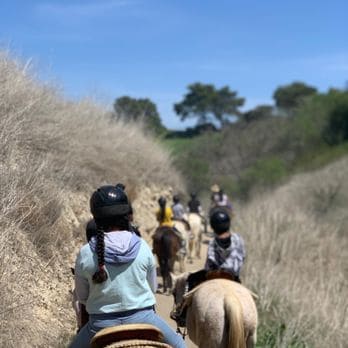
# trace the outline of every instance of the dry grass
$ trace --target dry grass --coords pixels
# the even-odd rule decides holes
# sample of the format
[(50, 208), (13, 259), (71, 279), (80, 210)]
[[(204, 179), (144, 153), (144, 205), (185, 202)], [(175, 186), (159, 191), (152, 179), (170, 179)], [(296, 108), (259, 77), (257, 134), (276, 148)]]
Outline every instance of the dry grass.
[(149, 136), (145, 136), (140, 127), (111, 122), (105, 109), (87, 100), (75, 103), (66, 100), (51, 87), (38, 82), (28, 67), (14, 60), (4, 51), (0, 56), (0, 158), (0, 290), (2, 295), (0, 299), (0, 347), (55, 346), (59, 344), (61, 332), (66, 336), (69, 325), (65, 321), (72, 316), (68, 300), (70, 255), (72, 255), (76, 244), (72, 237), (78, 228), (74, 207), (79, 205), (75, 197), (82, 197), (83, 205), (78, 214), (88, 214), (87, 198), (93, 188), (104, 183), (124, 182), (129, 187), (134, 199), (139, 187), (149, 184), (183, 187), (182, 179), (172, 168), (169, 156)]
[[(247, 283), (260, 295), (259, 306), (261, 314), (261, 324), (260, 337), (266, 345), (276, 347), (345, 347), (348, 340), (348, 248), (347, 213), (348, 183), (342, 179), (348, 177), (348, 158), (321, 171), (312, 174), (300, 175), (272, 194), (255, 198), (252, 203), (241, 209), (241, 213), (236, 222), (236, 229), (245, 235), (248, 253), (246, 267), (244, 271)], [(268, 333), (268, 344), (266, 338), (261, 336)]]

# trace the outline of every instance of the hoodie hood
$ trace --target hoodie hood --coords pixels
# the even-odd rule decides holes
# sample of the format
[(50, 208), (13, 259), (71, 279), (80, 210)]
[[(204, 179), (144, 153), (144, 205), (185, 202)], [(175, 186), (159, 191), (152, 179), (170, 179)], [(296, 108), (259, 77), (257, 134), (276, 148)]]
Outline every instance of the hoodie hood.
[[(105, 251), (104, 254), (105, 262), (112, 264), (124, 264), (133, 261), (137, 257), (140, 247), (141, 243), (141, 239), (134, 233), (127, 231), (118, 231), (116, 232), (109, 232), (104, 234)], [(93, 236), (89, 243), (90, 247), (94, 253), (96, 250), (97, 238)]]

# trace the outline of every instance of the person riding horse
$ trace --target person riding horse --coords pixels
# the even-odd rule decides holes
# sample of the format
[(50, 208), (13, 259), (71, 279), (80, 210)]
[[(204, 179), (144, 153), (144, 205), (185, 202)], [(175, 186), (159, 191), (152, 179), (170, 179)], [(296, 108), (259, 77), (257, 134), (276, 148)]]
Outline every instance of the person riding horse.
[(90, 201), (90, 209), (96, 225), (97, 231), (96, 236), (92, 236), (90, 241), (81, 248), (75, 263), (75, 288), (77, 300), (86, 306), (89, 317), (89, 323), (85, 324), (68, 347), (73, 348), (89, 347), (91, 339), (96, 333), (106, 327), (132, 323), (146, 323), (154, 325), (162, 331), (165, 342), (174, 347), (181, 348), (185, 347), (184, 340), (172, 330), (168, 324), (155, 313), (154, 308), (156, 301), (154, 294), (157, 288), (156, 267), (154, 257), (146, 241), (139, 237), (131, 230), (129, 218), (130, 205), (126, 193), (119, 187), (109, 185), (98, 188), (92, 195)]
[(173, 204), (171, 208), (172, 208), (173, 216), (173, 220), (183, 222), (185, 226), (188, 231), (190, 230), (190, 225), (187, 219), (187, 218), (184, 207), (182, 204), (178, 195), (174, 195), (173, 198)]
[(188, 203), (188, 212), (197, 214), (203, 218), (203, 209), (202, 209), (200, 201), (197, 198), (197, 194), (193, 192), (190, 195), (191, 198), (189, 202)]
[(162, 195), (158, 200), (159, 208), (156, 213), (156, 218), (159, 223), (159, 227), (168, 227), (173, 230), (175, 234), (179, 237), (181, 242), (181, 246), (180, 253), (185, 254), (186, 254), (186, 241), (184, 237), (180, 231), (176, 228), (173, 220), (174, 216), (173, 211), (170, 207), (166, 205), (167, 201), (166, 200)]
[[(214, 232), (215, 236), (209, 243), (208, 247), (207, 256), (204, 269), (190, 274), (187, 279), (187, 291), (191, 290), (203, 282), (210, 279), (219, 278), (229, 279), (236, 282), (241, 283), (240, 276), (240, 272), (245, 259), (245, 248), (243, 239), (239, 234), (230, 231), (231, 219), (224, 209), (214, 211), (210, 218), (210, 224)], [(182, 325), (185, 320), (185, 311), (181, 304), (171, 313), (171, 318), (175, 320)]]
[(221, 188), (216, 184), (214, 184), (211, 188), (211, 196), (210, 211), (209, 215), (213, 215), (212, 214), (215, 210), (219, 210), (224, 209), (231, 217), (233, 213), (233, 207), (231, 202), (226, 193), (225, 194), (222, 188)]

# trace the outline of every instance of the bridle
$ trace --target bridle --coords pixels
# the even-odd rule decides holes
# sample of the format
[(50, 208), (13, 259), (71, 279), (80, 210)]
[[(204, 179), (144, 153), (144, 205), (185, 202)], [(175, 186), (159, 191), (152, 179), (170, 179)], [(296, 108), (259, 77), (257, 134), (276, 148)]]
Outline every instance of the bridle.
[(185, 340), (185, 338), (187, 335), (187, 330), (186, 326), (184, 329), (183, 327), (183, 331), (178, 325), (177, 328), (176, 332), (182, 336), (183, 340)]
[[(187, 327), (185, 326), (183, 327), (179, 326), (179, 324), (177, 320), (175, 320), (176, 322), (177, 328), (176, 332), (182, 336), (183, 340), (185, 340), (185, 338), (187, 335)], [(185, 286), (182, 303), (181, 302), (180, 308), (182, 312), (185, 305), (185, 301), (186, 302), (184, 298), (185, 296), (189, 291), (189, 285), (187, 281), (186, 280)], [(173, 310), (175, 310), (176, 312), (177, 307), (175, 303), (173, 303)]]

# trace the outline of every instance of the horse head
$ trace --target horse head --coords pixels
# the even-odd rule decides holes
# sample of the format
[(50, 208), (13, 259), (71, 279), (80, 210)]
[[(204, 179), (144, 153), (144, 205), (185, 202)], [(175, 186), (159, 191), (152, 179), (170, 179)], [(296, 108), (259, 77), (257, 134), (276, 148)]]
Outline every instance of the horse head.
[(170, 274), (172, 281), (173, 286), (172, 287), (172, 293), (174, 298), (174, 302), (175, 304), (179, 304), (183, 301), (185, 293), (187, 292), (187, 279), (190, 273), (186, 272), (179, 275), (176, 275), (172, 273)]

